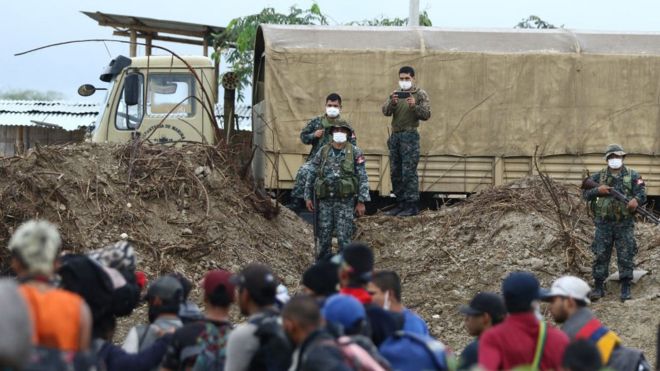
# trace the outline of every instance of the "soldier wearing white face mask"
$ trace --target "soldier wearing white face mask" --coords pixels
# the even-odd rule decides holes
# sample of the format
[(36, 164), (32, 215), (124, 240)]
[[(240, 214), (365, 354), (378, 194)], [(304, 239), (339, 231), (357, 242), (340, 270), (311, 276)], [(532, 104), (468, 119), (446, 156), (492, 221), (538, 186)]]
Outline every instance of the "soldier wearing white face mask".
[[(291, 202), (285, 206), (295, 211), (304, 209), (304, 188), (310, 175), (310, 167), (309, 162), (319, 150), (322, 147), (332, 141), (332, 136), (329, 129), (336, 123), (344, 122), (351, 126), (348, 122), (341, 117), (342, 101), (341, 97), (335, 93), (331, 93), (326, 97), (325, 113), (310, 120), (302, 130), (300, 136), (302, 143), (312, 146), (306, 162), (301, 166), (296, 175), (295, 183), (291, 193)], [(356, 145), (356, 138), (353, 132), (348, 140), (351, 144)]]
[[(613, 247), (616, 247), (618, 268), (621, 285), (621, 300), (627, 300), (631, 298), (631, 282), (633, 277), (634, 257), (638, 251), (634, 237), (634, 213), (638, 206), (646, 202), (645, 184), (638, 172), (623, 165), (626, 154), (621, 146), (616, 144), (612, 144), (607, 147), (604, 158), (609, 166), (592, 175), (591, 179), (601, 186), (583, 191), (583, 198), (590, 202), (596, 228), (592, 249), (595, 256), (592, 273), (595, 285), (591, 295), (591, 300), (597, 300), (605, 295), (604, 281), (608, 276), (608, 270)], [(626, 205), (612, 198), (609, 192), (613, 189), (626, 196), (631, 201)]]
[(320, 250), (317, 260), (329, 258), (332, 254), (331, 245), (333, 232), (336, 234), (340, 251), (351, 242), (352, 235), (354, 228), (353, 224), (354, 214), (361, 216), (366, 212), (364, 203), (370, 200), (368, 179), (365, 166), (365, 156), (361, 150), (347, 140), (352, 134), (353, 130), (351, 126), (346, 123), (336, 123), (331, 127), (332, 142), (322, 147), (310, 161), (311, 172), (305, 188), (305, 198), (307, 209), (315, 212), (314, 197), (318, 200), (318, 239)]

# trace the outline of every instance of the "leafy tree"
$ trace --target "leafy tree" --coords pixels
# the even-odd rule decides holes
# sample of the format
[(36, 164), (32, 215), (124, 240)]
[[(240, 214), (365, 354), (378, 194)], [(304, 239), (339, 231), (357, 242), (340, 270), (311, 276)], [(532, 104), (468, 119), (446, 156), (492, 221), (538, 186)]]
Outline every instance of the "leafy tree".
[[(257, 27), (262, 24), (328, 25), (327, 17), (322, 13), (318, 4), (314, 3), (309, 9), (303, 9), (293, 6), (289, 9), (289, 14), (277, 13), (274, 8), (265, 8), (260, 13), (234, 19), (229, 23), (224, 32), (214, 35), (214, 45), (223, 49), (228, 63), (232, 65), (232, 71), (238, 75), (240, 83), (239, 89), (239, 100), (243, 99), (241, 92), (242, 88), (250, 84), (250, 80), (253, 68), (253, 53)], [(217, 61), (220, 56), (215, 54), (213, 56)]]
[[(349, 23), (349, 25), (372, 26), (404, 26), (408, 24), (408, 18), (385, 18), (381, 16), (380, 18), (377, 18), (359, 21), (354, 21)], [(432, 26), (432, 22), (429, 17), (427, 11), (423, 11), (419, 16), (419, 25), (428, 27)]]
[[(545, 21), (539, 17), (535, 15), (530, 15), (530, 16), (521, 20), (514, 28), (527, 29), (554, 29), (558, 28), (554, 25)], [(563, 25), (559, 27), (563, 29)]]
[(63, 93), (55, 91), (49, 91), (43, 92), (35, 90), (25, 89), (20, 90), (12, 90), (4, 91), (0, 92), (0, 99), (15, 100), (26, 100), (47, 101), (63, 100), (66, 97)]

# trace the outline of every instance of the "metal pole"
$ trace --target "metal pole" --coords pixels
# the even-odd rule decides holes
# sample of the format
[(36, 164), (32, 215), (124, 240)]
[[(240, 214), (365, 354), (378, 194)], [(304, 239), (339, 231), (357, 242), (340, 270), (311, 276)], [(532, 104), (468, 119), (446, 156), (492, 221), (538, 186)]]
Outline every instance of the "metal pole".
[(419, 26), (419, 0), (409, 0), (409, 11), (408, 26), (410, 27), (414, 27)]

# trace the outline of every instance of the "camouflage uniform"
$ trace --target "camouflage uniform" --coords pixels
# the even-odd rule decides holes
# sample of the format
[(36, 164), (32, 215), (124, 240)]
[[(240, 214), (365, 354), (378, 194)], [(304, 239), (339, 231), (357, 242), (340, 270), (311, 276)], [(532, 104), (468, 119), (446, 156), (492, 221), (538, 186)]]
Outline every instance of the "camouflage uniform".
[[(627, 205), (610, 197), (598, 197), (598, 187), (583, 191), (583, 198), (591, 202), (591, 208), (594, 214), (594, 222), (596, 227), (594, 240), (592, 244), (592, 250), (595, 256), (592, 273), (595, 281), (602, 283), (608, 277), (609, 265), (613, 246), (616, 247), (618, 267), (621, 281), (630, 281), (633, 277), (634, 257), (637, 252), (637, 248), (634, 236), (634, 216), (627, 209)], [(646, 200), (645, 184), (640, 175), (634, 170), (623, 166), (618, 175), (613, 175), (608, 168), (592, 175), (591, 179), (600, 184), (609, 186), (623, 194), (629, 199), (635, 197), (641, 206)]]
[(382, 111), (385, 116), (392, 116), (392, 133), (388, 141), (388, 147), (390, 154), (390, 171), (393, 190), (398, 202), (417, 202), (419, 198), (419, 186), (417, 169), (420, 153), (419, 135), (418, 130), (420, 120), (425, 121), (429, 119), (431, 115), (429, 97), (424, 90), (413, 87), (412, 94), (416, 102), (414, 107), (410, 108), (405, 99), (399, 99), (398, 105), (393, 105), (390, 96), (383, 106)]
[[(318, 237), (320, 249), (318, 259), (321, 259), (331, 254), (331, 243), (334, 230), (337, 237), (340, 250), (350, 243), (354, 229), (353, 224), (355, 199), (362, 203), (370, 201), (368, 178), (365, 166), (365, 158), (363, 152), (357, 147), (347, 142), (343, 149), (337, 150), (329, 144), (318, 152), (309, 162), (312, 170), (305, 188), (305, 200), (313, 200), (314, 191), (317, 195), (318, 203), (316, 211), (318, 215)], [(337, 191), (342, 177), (342, 167), (344, 160), (350, 151), (353, 156), (353, 176), (357, 182), (357, 192), (342, 198)], [(326, 184), (329, 191), (328, 195), (319, 195), (317, 188), (322, 182)]]
[[(329, 129), (334, 122), (344, 122), (351, 125), (339, 116), (333, 120), (328, 120), (325, 115), (314, 117), (314, 118), (308, 122), (301, 132), (300, 136), (302, 143), (312, 146), (306, 162), (300, 167), (296, 175), (294, 187), (291, 192), (291, 198), (304, 198), (304, 189), (311, 172), (310, 161), (322, 146), (332, 142), (332, 136)], [(326, 133), (320, 138), (316, 138), (313, 133), (320, 129), (324, 129)], [(354, 145), (356, 145), (356, 137), (354, 133), (348, 140)]]

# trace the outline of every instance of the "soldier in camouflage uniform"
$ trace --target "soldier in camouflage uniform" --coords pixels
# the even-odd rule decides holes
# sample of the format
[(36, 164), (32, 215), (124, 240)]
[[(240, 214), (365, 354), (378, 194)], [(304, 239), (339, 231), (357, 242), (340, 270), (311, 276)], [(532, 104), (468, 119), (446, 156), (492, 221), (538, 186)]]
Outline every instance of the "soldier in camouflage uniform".
[[(336, 122), (346, 122), (350, 127), (350, 123), (342, 119), (340, 115), (342, 106), (342, 99), (337, 93), (330, 93), (326, 99), (325, 114), (315, 117), (308, 122), (301, 132), (300, 136), (302, 143), (312, 146), (306, 162), (300, 167), (296, 175), (295, 183), (290, 195), (292, 202), (285, 206), (293, 210), (297, 211), (303, 208), (304, 189), (311, 172), (311, 168), (309, 162), (321, 147), (331, 142), (332, 138), (329, 129)], [(356, 146), (356, 138), (354, 132), (349, 139), (352, 144)]]
[(370, 201), (368, 178), (366, 171), (364, 153), (356, 146), (346, 141), (352, 135), (353, 129), (346, 122), (336, 122), (331, 130), (333, 141), (321, 148), (309, 162), (312, 170), (305, 188), (305, 199), (308, 210), (313, 211), (315, 207), (313, 203), (314, 195), (318, 201), (318, 241), (320, 248), (317, 259), (329, 258), (332, 254), (331, 247), (333, 232), (336, 234), (340, 251), (352, 241), (354, 212), (360, 217), (366, 212), (364, 203)]
[(397, 198), (397, 206), (385, 214), (389, 215), (409, 216), (418, 214), (419, 188), (417, 170), (420, 154), (420, 149), (418, 128), (420, 120), (425, 121), (429, 119), (431, 115), (429, 98), (426, 92), (415, 85), (415, 73), (413, 67), (405, 66), (399, 69), (399, 79), (400, 91), (394, 91), (384, 104), (381, 110), (385, 116), (392, 116), (392, 133), (388, 141), (388, 145), (390, 160), (390, 169), (393, 191)]
[[(637, 249), (634, 237), (634, 213), (637, 207), (646, 202), (645, 182), (635, 170), (622, 165), (625, 153), (620, 145), (612, 144), (607, 147), (605, 158), (609, 166), (592, 175), (591, 179), (601, 186), (583, 191), (583, 197), (589, 202), (594, 215), (594, 222), (596, 227), (592, 250), (595, 256), (592, 273), (596, 285), (591, 296), (592, 300), (597, 300), (605, 295), (604, 282), (608, 276), (608, 272), (613, 246), (616, 247), (618, 267), (621, 285), (621, 300), (627, 300), (631, 298), (630, 284), (633, 277), (634, 259)], [(626, 196), (630, 200), (627, 205), (609, 196), (610, 189), (614, 189)]]

